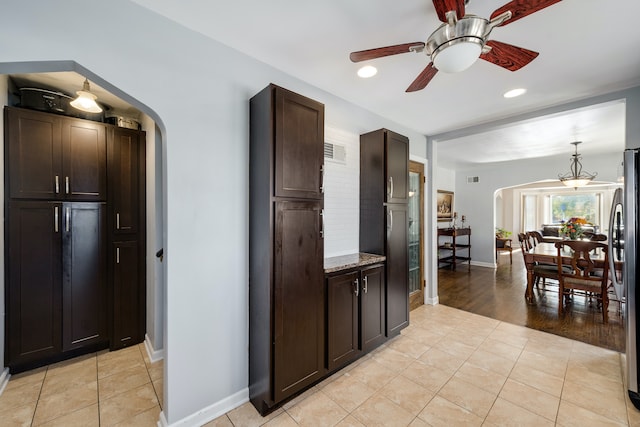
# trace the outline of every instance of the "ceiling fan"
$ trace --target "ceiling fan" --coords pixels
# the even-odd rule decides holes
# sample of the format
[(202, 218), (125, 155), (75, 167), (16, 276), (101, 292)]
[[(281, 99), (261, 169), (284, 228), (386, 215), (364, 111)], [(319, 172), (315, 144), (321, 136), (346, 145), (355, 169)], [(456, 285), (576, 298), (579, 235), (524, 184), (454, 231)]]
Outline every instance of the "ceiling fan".
[(472, 65), (478, 57), (511, 71), (515, 71), (525, 66), (538, 56), (536, 52), (512, 45), (488, 39), (493, 28), (509, 24), (554, 4), (562, 0), (513, 0), (494, 11), (489, 20), (471, 14), (465, 15), (465, 0), (432, 0), (439, 19), (443, 22), (428, 38), (426, 42), (415, 42), (389, 46), (354, 52), (349, 55), (352, 62), (359, 62), (392, 55), (411, 52), (424, 52), (432, 60), (405, 91), (412, 92), (424, 89), (439, 70), (452, 73), (463, 71)]

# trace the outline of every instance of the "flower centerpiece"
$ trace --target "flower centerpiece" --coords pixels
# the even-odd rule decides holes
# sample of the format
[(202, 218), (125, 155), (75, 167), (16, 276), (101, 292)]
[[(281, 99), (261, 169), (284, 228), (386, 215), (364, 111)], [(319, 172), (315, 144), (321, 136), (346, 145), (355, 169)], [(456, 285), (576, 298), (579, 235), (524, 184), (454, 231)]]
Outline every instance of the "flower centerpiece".
[(582, 226), (588, 224), (587, 219), (576, 217), (572, 217), (562, 225), (561, 231), (563, 235), (568, 237), (569, 239), (573, 240), (581, 238), (583, 234)]

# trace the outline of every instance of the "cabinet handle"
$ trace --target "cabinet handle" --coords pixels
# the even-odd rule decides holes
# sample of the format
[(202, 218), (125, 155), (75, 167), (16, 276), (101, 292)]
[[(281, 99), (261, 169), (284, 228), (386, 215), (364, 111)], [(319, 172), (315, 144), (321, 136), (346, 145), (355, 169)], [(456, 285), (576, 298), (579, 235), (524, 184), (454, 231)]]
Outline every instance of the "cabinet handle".
[(320, 212), (320, 237), (323, 238), (324, 238), (324, 210), (323, 208)]
[(59, 232), (59, 228), (58, 224), (59, 218), (59, 213), (58, 208), (56, 205), (54, 208), (54, 232), (57, 233)]
[(393, 178), (391, 175), (389, 178), (390, 188), (389, 199), (393, 198), (394, 188), (393, 182)]
[(368, 291), (368, 276), (365, 276), (363, 279), (363, 292), (366, 294)]
[(67, 175), (65, 178), (65, 186), (66, 194), (69, 194), (70, 190), (69, 182), (69, 178)]
[(116, 215), (116, 229), (120, 230), (120, 215), (118, 212)]
[(70, 228), (70, 209), (68, 206), (66, 209), (66, 213), (65, 226), (66, 232), (69, 232)]
[(325, 172), (324, 169), (324, 165), (322, 165), (320, 169), (320, 192), (323, 193), (324, 193), (324, 176)]
[(393, 212), (394, 211), (390, 210), (388, 212), (388, 217), (387, 232), (387, 236), (390, 236), (392, 232), (393, 226)]
[(57, 175), (55, 175), (55, 194), (59, 194), (60, 190), (59, 181), (59, 176)]
[(118, 246), (116, 249), (116, 263), (119, 264), (120, 262), (120, 249)]
[(354, 287), (354, 293), (355, 297), (358, 297), (360, 292), (359, 289), (359, 280), (356, 278), (353, 283)]

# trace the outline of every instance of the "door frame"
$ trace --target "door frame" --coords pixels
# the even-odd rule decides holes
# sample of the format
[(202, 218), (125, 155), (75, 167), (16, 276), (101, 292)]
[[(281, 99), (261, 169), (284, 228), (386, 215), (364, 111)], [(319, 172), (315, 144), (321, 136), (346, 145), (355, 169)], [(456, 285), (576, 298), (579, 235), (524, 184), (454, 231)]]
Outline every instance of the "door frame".
[(409, 294), (409, 299), (410, 311), (424, 304), (424, 295), (426, 283), (424, 271), (424, 225), (425, 221), (424, 212), (424, 191), (425, 183), (424, 164), (416, 161), (410, 160), (409, 165), (409, 172), (419, 173), (419, 192), (420, 200), (419, 207), (420, 211), (419, 215), (420, 219), (420, 228), (419, 232), (420, 240), (419, 248), (420, 268), (421, 275), (420, 290)]

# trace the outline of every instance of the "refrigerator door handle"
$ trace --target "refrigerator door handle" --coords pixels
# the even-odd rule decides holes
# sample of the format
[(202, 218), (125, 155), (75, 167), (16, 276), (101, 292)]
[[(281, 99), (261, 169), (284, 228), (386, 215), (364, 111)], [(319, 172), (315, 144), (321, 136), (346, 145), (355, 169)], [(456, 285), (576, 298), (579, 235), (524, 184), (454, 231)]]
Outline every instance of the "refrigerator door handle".
[[(623, 300), (624, 296), (624, 286), (622, 278), (616, 273), (615, 263), (616, 259), (614, 251), (615, 247), (620, 247), (620, 243), (622, 239), (620, 227), (620, 212), (616, 209), (620, 206), (623, 206), (623, 192), (621, 188), (618, 188), (614, 193), (610, 216), (608, 235), (610, 240), (608, 247), (609, 267), (610, 278), (615, 290), (616, 295), (619, 300)], [(613, 238), (614, 234), (616, 238), (614, 242)], [(619, 227), (615, 227), (617, 223)]]

